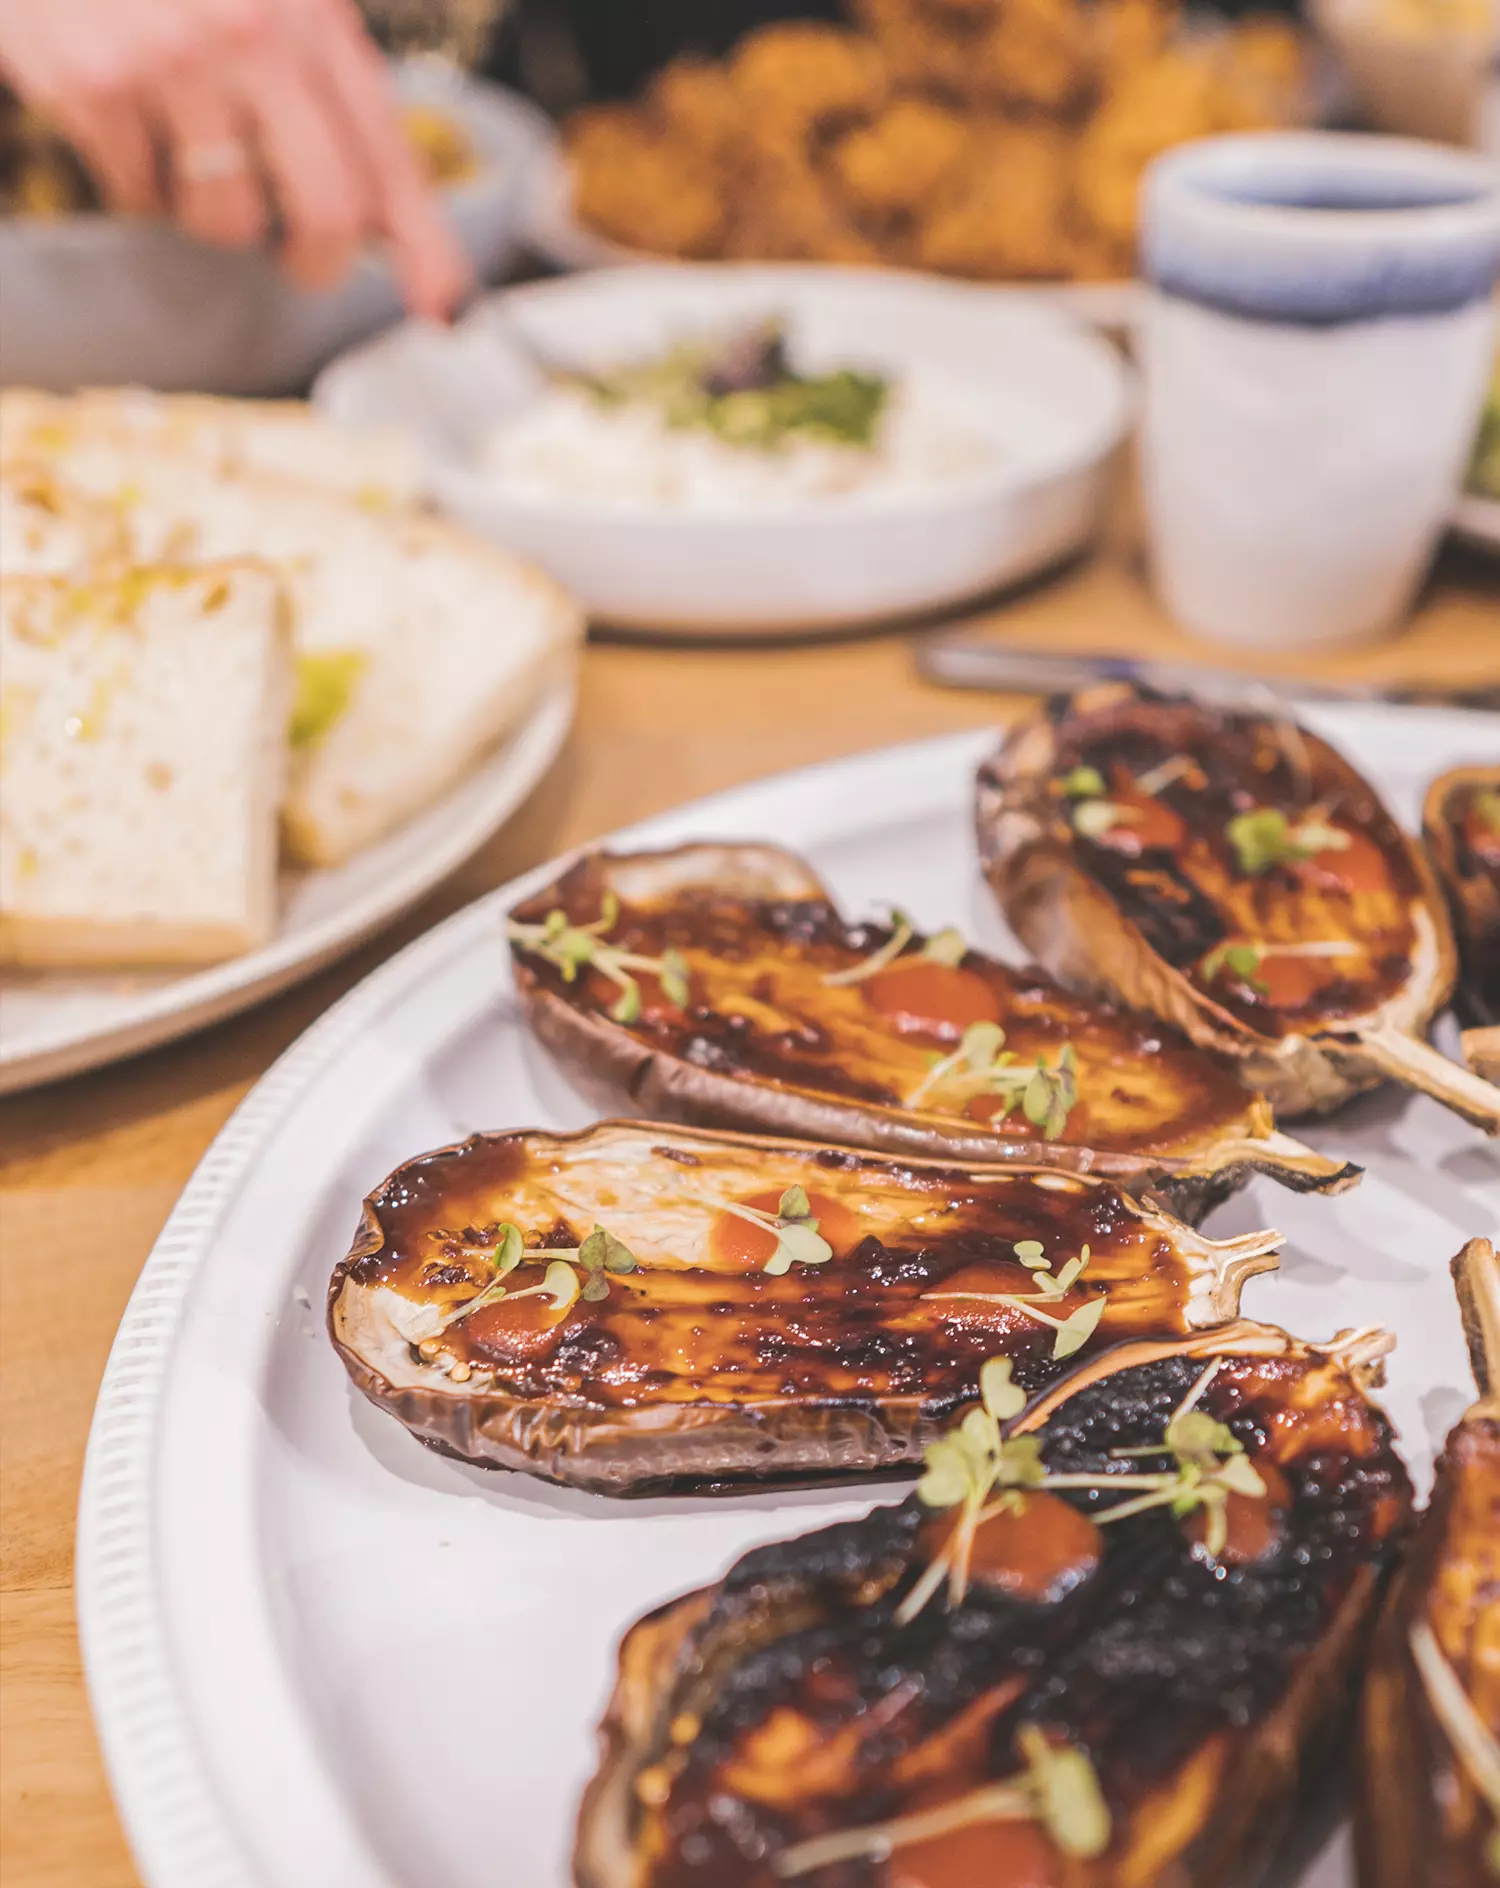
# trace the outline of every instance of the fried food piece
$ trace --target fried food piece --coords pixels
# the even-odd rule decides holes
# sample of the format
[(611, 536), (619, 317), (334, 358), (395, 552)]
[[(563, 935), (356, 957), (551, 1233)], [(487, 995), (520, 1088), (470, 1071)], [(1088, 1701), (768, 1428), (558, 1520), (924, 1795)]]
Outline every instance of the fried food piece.
[(1117, 83), (1121, 75), (1154, 59), (1165, 47), (1178, 22), (1177, 9), (1158, 0), (1109, 0), (1092, 15), (1093, 57), (1096, 72), (1107, 90)]
[(971, 133), (962, 118), (946, 108), (917, 98), (894, 101), (875, 121), (849, 131), (833, 148), (828, 161), (845, 194), (859, 210), (880, 218), (914, 213), (935, 197), (972, 148)]
[(670, 62), (657, 76), (648, 95), (650, 108), (664, 133), (676, 143), (690, 147), (714, 164), (732, 163), (736, 139), (741, 135), (743, 115), (735, 86), (725, 65), (692, 56), (682, 56)]
[(804, 134), (877, 111), (884, 101), (888, 85), (880, 57), (868, 40), (845, 28), (791, 21), (762, 27), (742, 39), (731, 60), (730, 75), (743, 110), (760, 125), (773, 125), (783, 133)]
[(999, 12), (996, 2), (929, 9), (924, 0), (854, 0), (853, 12), (874, 43), (893, 84), (933, 92), (958, 102), (971, 94), (973, 52), (977, 39), (992, 27)]
[(1088, 73), (1088, 30), (1085, 16), (1074, 0), (1007, 0), (1002, 13), (975, 46), (969, 82), (975, 94), (1008, 104), (1023, 105), (1051, 112), (1063, 112), (1078, 99)]
[(1074, 193), (1078, 206), (1093, 227), (1110, 242), (1133, 244), (1141, 173), (1155, 157), (1173, 146), (1216, 129), (1218, 92), (1211, 63), (1197, 51), (1169, 50), (1121, 75), (1118, 84), (1080, 135), (1075, 156)]
[(1267, 128), (1305, 120), (1309, 79), (1304, 42), (1291, 23), (1271, 17), (1251, 17), (1236, 24), (1217, 44), (1221, 96), (1218, 111), (1221, 129)]
[(736, 181), (735, 208), (724, 253), (731, 258), (751, 260), (810, 260), (851, 263), (873, 263), (883, 260), (881, 249), (850, 214), (830, 180), (822, 174), (804, 148), (777, 149), (766, 143), (752, 151)]
[(573, 174), (575, 207), (580, 218), (602, 234), (625, 245), (667, 255), (703, 258), (718, 253), (725, 227), (726, 203), (716, 180), (694, 156), (692, 147), (663, 136), (639, 113), (626, 107), (598, 107), (577, 115), (568, 126), (568, 148)]
[(1064, 229), (1068, 173), (1066, 133), (1048, 125), (1015, 126), (995, 124), (976, 140), (963, 187), (936, 207), (917, 233), (913, 256), (920, 266), (947, 273), (984, 279), (1047, 278), (1066, 272), (1070, 245)]

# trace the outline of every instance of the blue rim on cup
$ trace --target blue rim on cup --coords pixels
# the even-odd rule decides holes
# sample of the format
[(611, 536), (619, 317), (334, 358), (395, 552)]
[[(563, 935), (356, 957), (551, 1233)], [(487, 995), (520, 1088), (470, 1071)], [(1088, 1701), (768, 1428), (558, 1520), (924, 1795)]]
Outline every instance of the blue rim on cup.
[(1183, 146), (1157, 160), (1147, 175), (1142, 224), (1142, 274), (1163, 292), (1244, 318), (1317, 325), (1446, 312), (1488, 296), (1500, 272), (1500, 165), (1478, 154), (1408, 139), (1353, 134), (1266, 132), (1218, 137)]

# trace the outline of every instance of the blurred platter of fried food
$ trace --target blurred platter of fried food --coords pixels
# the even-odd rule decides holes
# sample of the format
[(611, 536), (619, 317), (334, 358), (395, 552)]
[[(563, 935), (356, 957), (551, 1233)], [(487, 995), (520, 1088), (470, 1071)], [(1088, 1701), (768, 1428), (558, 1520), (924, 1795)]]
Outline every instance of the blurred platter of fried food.
[(851, 0), (851, 25), (781, 22), (750, 32), (722, 62), (682, 56), (663, 69), (638, 103), (588, 106), (564, 125), (573, 219), (617, 248), (685, 258), (784, 259), (890, 264), (985, 280), (1108, 282), (1133, 274), (1138, 182), (1148, 162), (1166, 148), (1211, 133), (1303, 123), (1308, 116), (1310, 47), (1294, 25), (1267, 17), (1206, 26), (1158, 0)]

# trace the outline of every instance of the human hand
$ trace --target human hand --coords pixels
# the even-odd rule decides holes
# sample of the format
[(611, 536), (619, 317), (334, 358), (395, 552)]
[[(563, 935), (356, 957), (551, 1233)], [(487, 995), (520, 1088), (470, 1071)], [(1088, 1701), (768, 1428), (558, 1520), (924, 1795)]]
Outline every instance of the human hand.
[(113, 208), (129, 213), (170, 212), (190, 233), (217, 244), (246, 247), (279, 228), (283, 266), (305, 287), (329, 286), (341, 278), (364, 242), (385, 239), (405, 300), (414, 313), (448, 315), (468, 284), (468, 267), (400, 127), (385, 63), (365, 32), (353, 0), (0, 0), (0, 76), (73, 142)]

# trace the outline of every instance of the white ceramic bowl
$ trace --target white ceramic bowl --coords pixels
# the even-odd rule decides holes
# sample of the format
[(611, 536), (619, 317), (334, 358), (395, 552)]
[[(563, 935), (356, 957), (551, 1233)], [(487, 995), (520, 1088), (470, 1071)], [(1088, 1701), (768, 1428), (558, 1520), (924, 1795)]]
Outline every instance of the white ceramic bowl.
[[(400, 317), (400, 301), (390, 267), (375, 253), (361, 258), (342, 286), (322, 294), (293, 288), (264, 251), (227, 251), (197, 242), (166, 223), (87, 213), (57, 220), (0, 217), (0, 381), (63, 391), (89, 384), (136, 383), (167, 391), (189, 390), (238, 395), (298, 392), (333, 355)], [(442, 106), (461, 123), (480, 155), (476, 175), (443, 191), (448, 212), (481, 282), (498, 276), (520, 239), (522, 216), (531, 191), (530, 170), (554, 136), (544, 115), (515, 93), (473, 81), (432, 63), (415, 61), (396, 69), (397, 88), (405, 101)]]
[[(1054, 563), (1086, 542), (1098, 527), (1110, 455), (1124, 434), (1131, 404), (1127, 369), (1109, 343), (1059, 311), (1019, 302), (1002, 291), (887, 272), (801, 266), (663, 265), (609, 270), (502, 292), (449, 332), (410, 324), (335, 364), (319, 378), (314, 397), (340, 422), (405, 424), (423, 439), (437, 502), (467, 525), (545, 566), (599, 619), (649, 631), (694, 634), (772, 634), (849, 625), (940, 608), (996, 589)], [(504, 493), (474, 468), (479, 445), (496, 424), (539, 395), (534, 357), (581, 368), (650, 355), (680, 338), (771, 315), (786, 320), (792, 355), (919, 378), (961, 403), (964, 425), (997, 445), (995, 464), (914, 493), (869, 490), (755, 509), (678, 509)]]

